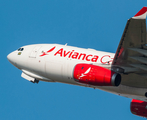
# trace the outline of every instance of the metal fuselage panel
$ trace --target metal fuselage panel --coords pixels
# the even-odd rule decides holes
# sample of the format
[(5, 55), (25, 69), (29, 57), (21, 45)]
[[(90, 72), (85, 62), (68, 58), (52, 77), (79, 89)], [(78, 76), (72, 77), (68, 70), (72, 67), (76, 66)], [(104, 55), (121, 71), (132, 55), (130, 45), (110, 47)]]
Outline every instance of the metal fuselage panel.
[[(94, 86), (90, 85), (80, 84), (75, 81), (73, 77), (73, 71), (75, 66), (79, 63), (83, 63), (92, 64), (105, 67), (106, 65), (106, 68), (111, 68), (111, 64), (113, 60), (115, 54), (113, 53), (98, 51), (91, 49), (86, 49), (68, 46), (56, 44), (35, 44), (37, 45), (33, 45), (23, 46), (24, 50), (21, 54), (22, 55), (18, 55), (19, 51), (15, 51), (11, 53), (16, 58), (12, 60), (11, 59), (11, 63), (15, 66), (21, 70), (26, 70), (32, 73), (49, 79), (53, 81), (58, 82), (76, 85), (84, 86), (88, 87), (101, 89), (112, 93), (135, 99), (140, 99), (146, 101), (146, 99), (144, 96), (145, 92), (146, 94), (147, 89), (142, 88), (138, 88), (121, 85), (117, 87), (99, 86)], [(12, 61), (15, 61), (15, 63), (12, 63)]]

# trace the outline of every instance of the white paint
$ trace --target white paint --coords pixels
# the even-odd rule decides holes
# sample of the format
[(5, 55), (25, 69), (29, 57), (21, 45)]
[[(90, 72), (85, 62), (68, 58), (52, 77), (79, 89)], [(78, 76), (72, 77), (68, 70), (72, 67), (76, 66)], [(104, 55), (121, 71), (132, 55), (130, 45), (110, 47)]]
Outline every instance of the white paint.
[[(11, 53), (7, 56), (9, 61), (15, 66), (24, 71), (29, 71), (30, 75), (30, 77), (38, 79), (40, 77), (42, 81), (46, 81), (50, 82), (50, 80), (53, 81), (59, 82), (76, 85), (84, 86), (101, 89), (109, 92), (127, 97), (134, 98), (138, 97), (138, 98), (142, 100), (146, 100), (146, 98), (144, 96), (144, 94), (147, 90), (147, 89), (142, 88), (138, 88), (120, 85), (119, 87), (96, 86), (80, 84), (76, 82), (73, 78), (73, 70), (76, 64), (81, 63), (94, 64), (101, 65), (105, 66), (105, 65), (101, 63), (101, 58), (106, 55), (109, 55), (112, 59), (114, 56), (114, 54), (113, 53), (98, 51), (91, 51), (91, 50), (74, 47), (62, 45), (54, 44), (40, 44), (36, 45), (33, 45), (23, 46), (24, 50), (21, 55), (17, 55), (19, 51), (15, 51)], [(79, 53), (84, 53), (88, 55), (89, 54), (93, 55), (97, 55), (100, 57), (99, 58), (97, 62), (93, 62), (80, 59), (76, 59), (68, 58), (68, 56), (64, 57), (62, 57), (59, 55), (57, 55), (55, 56), (56, 51), (60, 49), (61, 47), (67, 51), (71, 51), (73, 50)], [(34, 46), (43, 46), (37, 51), (36, 55), (36, 59), (32, 58), (29, 57), (30, 53), (34, 48)], [(42, 51), (47, 51), (54, 46), (56, 46), (55, 50), (54, 50), (47, 55), (43, 56), (39, 56), (42, 54)], [(106, 66), (111, 68), (111, 64), (107, 64)], [(109, 62), (109, 57), (106, 57), (105, 60), (106, 61), (108, 60)], [(89, 70), (90, 68), (84, 73), (86, 74)], [(42, 79), (45, 78), (47, 79)]]

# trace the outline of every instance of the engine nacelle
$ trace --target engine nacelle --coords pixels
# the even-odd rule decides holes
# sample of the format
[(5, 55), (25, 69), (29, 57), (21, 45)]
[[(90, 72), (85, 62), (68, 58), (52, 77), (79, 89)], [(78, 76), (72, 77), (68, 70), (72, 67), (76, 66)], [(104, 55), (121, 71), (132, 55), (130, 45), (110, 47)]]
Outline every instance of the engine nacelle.
[(139, 116), (144, 117), (146, 117), (147, 119), (147, 102), (142, 101), (133, 99), (131, 103), (131, 104), (130, 108), (132, 113)]
[(73, 76), (76, 81), (81, 83), (93, 85), (100, 86), (119, 86), (119, 85), (121, 81), (121, 75), (110, 70), (103, 67), (98, 66), (89, 64), (77, 64), (74, 69), (74, 71)]

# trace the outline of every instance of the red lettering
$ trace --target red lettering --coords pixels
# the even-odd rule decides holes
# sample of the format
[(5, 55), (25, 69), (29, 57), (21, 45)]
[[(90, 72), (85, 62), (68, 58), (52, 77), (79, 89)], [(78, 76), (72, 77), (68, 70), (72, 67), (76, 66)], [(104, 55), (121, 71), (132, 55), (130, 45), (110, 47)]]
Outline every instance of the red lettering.
[(61, 58), (62, 56), (63, 48), (61, 48), (61, 49), (57, 51), (54, 55), (57, 56), (55, 55), (60, 54)]
[(69, 50), (66, 54), (66, 52), (65, 50), (63, 56), (66, 57), (70, 52)]
[(81, 53), (78, 58), (78, 59), (82, 58), (80, 57), (83, 56), (82, 60), (84, 60), (86, 56), (86, 54), (82, 53)]
[(69, 59), (74, 51), (73, 49), (72, 51), (69, 55)]
[(100, 60), (100, 62), (103, 64), (107, 64), (105, 63), (111, 64), (109, 63), (113, 61), (113, 58), (110, 57), (112, 56), (106, 55), (104, 55)]
[[(70, 51), (67, 51), (62, 48), (58, 50), (54, 55), (55, 57), (58, 53), (60, 56), (60, 57), (64, 57), (68, 56), (68, 58), (76, 59), (80, 59), (93, 62), (97, 62), (97, 61), (99, 57), (100, 56), (94, 55), (94, 56), (91, 54), (87, 55), (84, 53), (82, 53), (74, 52), (74, 50)], [(109, 57), (110, 60), (111, 59), (109, 62), (112, 62), (112, 60), (114, 58), (110, 58), (110, 56), (108, 55), (106, 55), (102, 57), (100, 61), (101, 63), (106, 64), (107, 62), (106, 60), (105, 62), (103, 58), (108, 57)], [(50, 52), (54, 50), (56, 48), (54, 47), (52, 48), (48, 51), (46, 52)], [(39, 56), (43, 56), (46, 55), (45, 51), (42, 55)]]
[(99, 57), (100, 56), (95, 55), (94, 56), (91, 60), (93, 62), (97, 62), (97, 61)]
[(79, 54), (78, 52), (74, 52), (74, 54), (72, 56), (73, 59), (77, 59), (77, 58)]
[(91, 57), (94, 55), (87, 55), (86, 58), (87, 61), (91, 61), (90, 60), (88, 57), (92, 56)]

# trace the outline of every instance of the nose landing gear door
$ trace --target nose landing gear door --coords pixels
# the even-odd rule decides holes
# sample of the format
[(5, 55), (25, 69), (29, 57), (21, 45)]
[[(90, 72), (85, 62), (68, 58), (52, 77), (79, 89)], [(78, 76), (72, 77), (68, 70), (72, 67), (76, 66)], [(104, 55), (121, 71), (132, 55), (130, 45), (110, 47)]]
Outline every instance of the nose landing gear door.
[(42, 47), (40, 46), (35, 46), (31, 52), (29, 56), (31, 58), (36, 58), (38, 50)]

